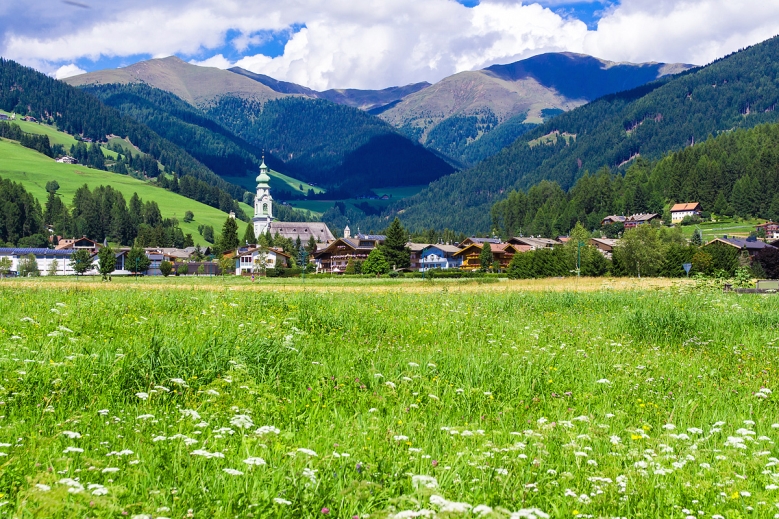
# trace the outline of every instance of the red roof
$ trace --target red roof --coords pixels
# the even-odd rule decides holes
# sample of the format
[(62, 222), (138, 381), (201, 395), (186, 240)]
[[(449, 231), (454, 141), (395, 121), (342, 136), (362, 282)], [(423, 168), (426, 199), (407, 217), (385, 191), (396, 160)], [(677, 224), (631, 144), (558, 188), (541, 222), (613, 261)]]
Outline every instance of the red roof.
[(675, 204), (670, 210), (670, 212), (689, 211), (700, 210), (700, 204), (696, 202), (691, 203)]

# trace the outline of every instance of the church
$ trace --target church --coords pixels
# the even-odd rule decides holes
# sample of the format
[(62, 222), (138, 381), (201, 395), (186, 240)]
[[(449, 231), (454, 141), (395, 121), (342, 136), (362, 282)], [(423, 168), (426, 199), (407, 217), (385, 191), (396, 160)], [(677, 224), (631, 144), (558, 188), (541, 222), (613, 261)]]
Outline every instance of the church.
[(257, 179), (257, 187), (254, 205), (254, 216), (253, 220), (254, 234), (259, 237), (270, 230), (271, 237), (277, 235), (294, 240), (299, 237), (302, 243), (307, 243), (312, 235), (317, 243), (327, 243), (336, 239), (325, 223), (321, 222), (278, 222), (273, 219), (273, 199), (270, 192), (268, 169), (263, 159)]

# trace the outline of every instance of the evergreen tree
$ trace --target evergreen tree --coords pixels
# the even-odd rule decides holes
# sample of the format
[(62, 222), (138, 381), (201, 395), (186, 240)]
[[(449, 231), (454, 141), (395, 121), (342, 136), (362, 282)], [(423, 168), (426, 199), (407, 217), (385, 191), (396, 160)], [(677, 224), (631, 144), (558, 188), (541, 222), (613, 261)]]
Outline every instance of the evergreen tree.
[(306, 248), (307, 253), (308, 251), (309, 257), (310, 257), (314, 256), (313, 255), (317, 250), (317, 244), (316, 240), (313, 235), (311, 235), (307, 243)]
[(225, 252), (237, 249), (239, 245), (238, 232), (237, 224), (235, 218), (229, 217), (228, 217), (223, 225), (222, 232), (219, 241), (219, 245), (222, 252)]
[(379, 247), (384, 257), (390, 266), (395, 269), (406, 268), (410, 266), (410, 249), (406, 246), (408, 234), (403, 227), (398, 217), (396, 217), (386, 231), (386, 238), (383, 244)]
[(357, 274), (356, 273), (355, 259), (352, 257), (350, 257), (347, 263), (347, 265), (344, 271), (344, 274), (351, 275)]
[(255, 237), (253, 223), (249, 222), (247, 225), (243, 238), (243, 244), (256, 244), (257, 242), (256, 235)]
[(480, 266), (482, 271), (487, 271), (491, 266), (493, 262), (493, 255), (491, 250), (491, 246), (489, 242), (483, 242), (482, 247), (479, 257)]

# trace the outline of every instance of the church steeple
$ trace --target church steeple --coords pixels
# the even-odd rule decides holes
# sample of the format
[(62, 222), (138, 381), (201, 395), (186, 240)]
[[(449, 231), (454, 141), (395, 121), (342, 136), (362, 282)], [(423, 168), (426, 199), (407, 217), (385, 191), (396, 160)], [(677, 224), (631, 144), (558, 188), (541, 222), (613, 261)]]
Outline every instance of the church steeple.
[(273, 200), (270, 194), (270, 177), (268, 174), (268, 168), (264, 161), (264, 154), (263, 152), (262, 162), (260, 166), (260, 174), (256, 177), (257, 185), (255, 200), (255, 212), (253, 220), (255, 237), (266, 233), (274, 219), (273, 214)]

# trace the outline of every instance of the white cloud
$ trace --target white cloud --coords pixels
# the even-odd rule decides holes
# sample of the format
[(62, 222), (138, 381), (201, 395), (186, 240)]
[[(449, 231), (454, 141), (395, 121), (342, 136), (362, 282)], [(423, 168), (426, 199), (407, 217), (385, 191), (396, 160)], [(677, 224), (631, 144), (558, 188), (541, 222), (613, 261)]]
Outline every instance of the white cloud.
[(80, 68), (76, 65), (71, 63), (71, 64), (60, 66), (52, 75), (57, 79), (62, 79), (77, 75), (86, 73), (86, 71)]
[[(61, 11), (62, 21), (45, 20), (47, 31), (35, 26), (33, 7), (22, 1), (0, 16), (28, 23), (0, 23), (0, 53), (4, 56), (49, 71), (64, 63), (60, 73), (69, 73), (76, 59), (143, 55), (162, 56), (177, 54), (200, 64), (225, 68), (235, 65), (280, 79), (319, 89), (344, 87), (377, 88), (420, 81), (435, 81), (456, 72), (513, 61), (543, 52), (558, 51), (582, 52), (617, 61), (660, 61), (704, 64), (735, 50), (773, 36), (779, 26), (779, 3), (762, 0), (627, 0), (609, 6), (594, 32), (580, 21), (560, 15), (543, 6), (561, 6), (565, 0), (541, 0), (541, 4), (502, 0), (488, 0), (470, 9), (450, 0), (289, 0), (192, 0), (188, 2), (169, 0), (117, 0), (105, 6), (96, 3), (91, 10)], [(282, 33), (302, 26), (287, 42), (282, 55), (272, 58), (258, 53), (230, 59), (234, 52), (246, 53), (273, 33)]]

